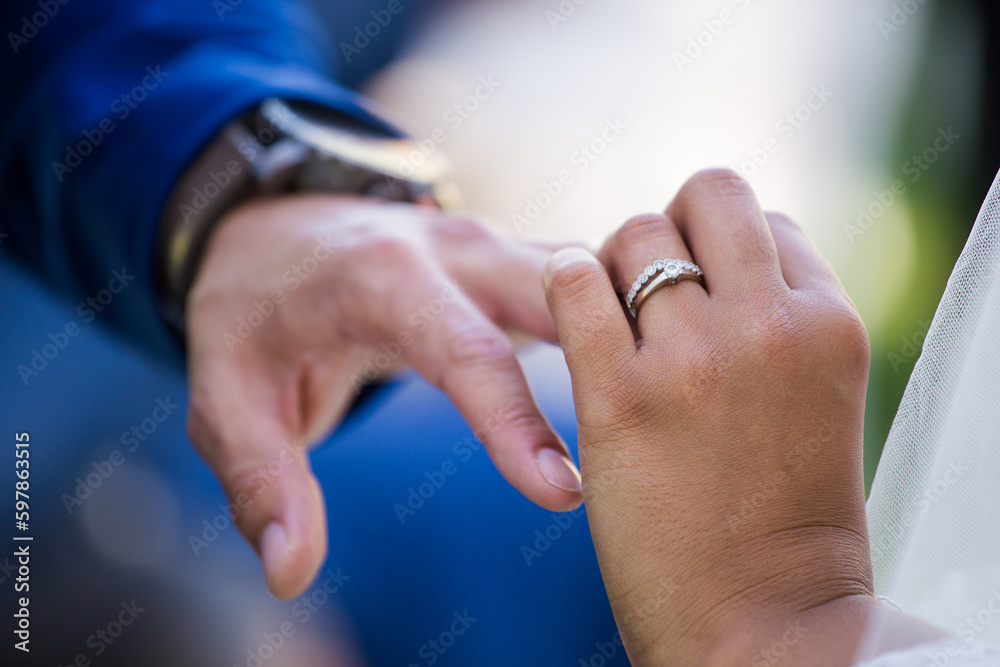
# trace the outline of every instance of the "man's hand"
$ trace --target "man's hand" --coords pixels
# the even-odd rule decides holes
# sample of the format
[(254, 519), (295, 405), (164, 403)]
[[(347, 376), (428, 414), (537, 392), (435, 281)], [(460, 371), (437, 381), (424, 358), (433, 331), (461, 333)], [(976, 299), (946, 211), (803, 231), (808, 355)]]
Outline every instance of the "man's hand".
[(537, 408), (504, 329), (519, 330), (550, 341), (557, 335), (539, 281), (551, 251), (497, 237), (475, 222), (431, 208), (313, 194), (252, 202), (232, 212), (215, 230), (187, 304), (191, 402), (188, 423), (190, 437), (219, 480), (229, 500), (243, 508), (236, 524), (260, 556), (270, 590), (279, 598), (291, 598), (309, 586), (326, 554), (326, 522), (323, 498), (304, 451), (331, 431), (359, 391), (392, 356), (409, 364), (446, 393), (482, 440), (501, 473), (529, 499), (552, 511), (569, 511), (583, 502), (579, 477), (564, 445)]

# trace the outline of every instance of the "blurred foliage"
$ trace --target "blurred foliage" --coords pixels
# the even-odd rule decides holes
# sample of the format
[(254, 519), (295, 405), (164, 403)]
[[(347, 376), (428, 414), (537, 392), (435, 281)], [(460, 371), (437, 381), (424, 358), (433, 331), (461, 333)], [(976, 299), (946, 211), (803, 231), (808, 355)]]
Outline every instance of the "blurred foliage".
[(897, 304), (884, 335), (872, 338), (872, 372), (869, 388), (865, 440), (866, 487), (870, 488), (879, 457), (908, 380), (920, 352), (926, 327), (933, 317), (953, 267), (965, 243), (998, 165), (987, 139), (986, 115), (989, 71), (992, 57), (985, 3), (954, 1), (927, 7), (933, 12), (927, 43), (907, 108), (899, 123), (896, 147), (890, 168), (894, 172), (915, 155), (922, 153), (940, 128), (952, 127), (962, 136), (905, 195), (916, 243), (915, 256), (916, 273), (907, 297)]

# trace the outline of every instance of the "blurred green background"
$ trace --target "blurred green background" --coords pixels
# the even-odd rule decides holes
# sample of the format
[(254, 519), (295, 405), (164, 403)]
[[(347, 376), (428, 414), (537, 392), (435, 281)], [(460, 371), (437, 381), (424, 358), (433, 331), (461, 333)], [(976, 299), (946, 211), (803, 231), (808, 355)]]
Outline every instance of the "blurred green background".
[[(927, 324), (931, 322), (953, 266), (965, 243), (999, 165), (996, 132), (991, 122), (997, 112), (995, 85), (997, 77), (997, 10), (994, 2), (929, 3), (929, 29), (919, 56), (914, 82), (898, 124), (899, 128), (888, 163), (900, 166), (923, 152), (939, 126), (962, 128), (962, 137), (904, 196), (913, 232), (912, 264), (917, 268), (910, 275), (910, 285), (885, 318), (885, 328), (871, 332), (872, 366), (866, 423), (866, 485), (869, 489), (876, 466), (906, 384), (919, 355)], [(856, 282), (852, 289), (864, 289), (863, 281)], [(864, 276), (865, 267), (855, 267)]]

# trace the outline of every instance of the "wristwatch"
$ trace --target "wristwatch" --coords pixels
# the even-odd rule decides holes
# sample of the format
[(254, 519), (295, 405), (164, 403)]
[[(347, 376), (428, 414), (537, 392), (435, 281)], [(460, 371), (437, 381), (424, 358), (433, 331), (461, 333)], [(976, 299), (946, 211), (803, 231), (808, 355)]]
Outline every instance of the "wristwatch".
[(184, 326), (184, 304), (212, 229), (229, 210), (252, 197), (298, 191), (313, 191), (376, 197), (388, 201), (427, 203), (449, 208), (459, 205), (459, 197), (450, 176), (450, 167), (436, 146), (429, 150), (411, 139), (391, 136), (321, 104), (272, 98), (227, 125), (186, 170), (166, 202), (158, 231), (155, 274), (165, 319), (181, 330)]

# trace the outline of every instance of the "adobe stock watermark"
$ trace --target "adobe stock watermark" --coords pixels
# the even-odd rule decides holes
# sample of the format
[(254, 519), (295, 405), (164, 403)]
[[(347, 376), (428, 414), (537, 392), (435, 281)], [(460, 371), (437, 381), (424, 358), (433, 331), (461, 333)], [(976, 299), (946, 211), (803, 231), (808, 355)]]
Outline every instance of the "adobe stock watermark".
[(456, 475), (462, 466), (470, 461), (474, 455), (483, 449), (483, 445), (495, 431), (507, 423), (509, 406), (495, 410), (490, 410), (483, 426), (475, 430), (473, 434), (464, 436), (461, 440), (454, 443), (451, 450), (452, 456), (446, 459), (436, 468), (424, 472), (422, 481), (407, 489), (407, 496), (404, 501), (395, 503), (392, 509), (402, 526), (421, 509), (444, 487), (448, 480)]
[(83, 130), (81, 139), (74, 144), (66, 144), (63, 161), (52, 161), (51, 166), (57, 179), (61, 183), (66, 175), (71, 173), (82, 164), (84, 159), (93, 153), (106, 137), (117, 129), (115, 121), (122, 122), (146, 99), (151, 91), (155, 90), (170, 73), (161, 70), (162, 65), (145, 66), (145, 74), (133, 88), (112, 100), (109, 106), (110, 113), (103, 118), (92, 128)]
[[(964, 645), (958, 641), (948, 641), (941, 651), (925, 651), (926, 661), (921, 663), (921, 667), (945, 667), (954, 664), (958, 667), (973, 664), (990, 664), (994, 662), (992, 651), (987, 657), (988, 646), (983, 644)], [(968, 661), (974, 657), (981, 657), (988, 658), (990, 662)], [(960, 660), (955, 662), (956, 657)]]
[[(633, 464), (623, 450), (618, 449), (609, 455), (602, 456), (600, 465), (595, 466), (587, 465), (581, 465), (584, 470), (582, 479), (585, 504), (590, 503), (595, 499), (614, 492), (621, 479), (627, 476), (627, 472)], [(590, 455), (588, 449), (579, 449), (582, 464), (589, 459)]]
[(887, 189), (874, 192), (868, 203), (859, 207), (857, 211), (858, 217), (855, 223), (844, 224), (843, 228), (849, 242), (853, 244), (868, 231), (907, 193), (909, 185), (919, 182), (940, 158), (949, 151), (962, 136), (954, 131), (951, 125), (946, 128), (938, 127), (935, 137), (927, 148), (919, 154), (914, 155), (901, 166), (902, 177), (894, 179)]
[(18, 568), (15, 563), (10, 560), (10, 556), (5, 556), (4, 559), (0, 565), (0, 584), (4, 583), (16, 573)]
[(922, 351), (923, 344), (932, 321), (926, 321), (922, 320), (918, 322), (918, 330), (909, 336), (904, 336), (900, 338), (901, 343), (899, 348), (895, 351), (888, 353), (887, 360), (892, 368), (893, 372), (898, 372), (900, 368), (919, 357)]
[[(690, 406), (716, 391), (724, 375), (730, 371), (739, 355), (729, 355), (716, 358), (702, 368), (702, 372), (695, 376), (688, 382), (679, 387), (680, 391), (685, 397)], [(784, 328), (792, 319), (793, 315), (787, 306), (781, 305), (765, 316), (747, 321), (741, 332), (745, 345), (758, 345), (759, 341), (773, 339), (773, 330)]]
[[(652, 583), (642, 589), (648, 591), (639, 604), (623, 612), (619, 627), (631, 627), (639, 625), (648, 619), (661, 612), (674, 598), (681, 587), (676, 580), (668, 578)], [(621, 636), (624, 644), (629, 644), (629, 639), (623, 632)]]
[(786, 628), (782, 635), (769, 646), (754, 655), (751, 660), (751, 667), (772, 667), (782, 661), (793, 647), (800, 643), (809, 630), (807, 627), (803, 626), (801, 620), (796, 620), (794, 623), (790, 621), (786, 623)]
[(432, 157), (440, 151), (440, 147), (447, 143), (451, 138), (494, 94), (494, 93), (504, 85), (491, 74), (478, 77), (476, 84), (470, 93), (452, 104), (442, 114), (441, 119), (445, 126), (435, 127), (425, 138), (414, 141), (416, 148), (398, 162), (399, 172), (406, 176), (411, 176)]
[(927, 0), (904, 0), (903, 2), (893, 5), (888, 18), (881, 18), (877, 20), (876, 26), (880, 31), (884, 39), (888, 41), (893, 34), (901, 30), (909, 21), (927, 2)]
[(246, 491), (241, 491), (230, 501), (218, 505), (220, 512), (213, 517), (202, 521), (200, 534), (191, 533), (188, 538), (188, 543), (196, 558), (237, 521), (240, 515), (249, 508), (256, 499), (262, 493), (291, 465), (295, 464), (299, 456), (286, 441), (282, 446), (280, 453), (249, 475), (246, 481)]
[(882, 558), (919, 523), (920, 518), (931, 510), (946, 497), (950, 490), (962, 480), (965, 475), (971, 472), (971, 468), (963, 461), (951, 460), (943, 472), (935, 479), (926, 485), (916, 503), (916, 512), (912, 515), (904, 518), (894, 526), (891, 534), (870, 535), (871, 555), (874, 563)]
[(1000, 618), (1000, 590), (995, 588), (990, 591), (991, 596), (981, 608), (968, 616), (957, 626), (955, 634), (969, 641), (973, 641), (978, 637), (995, 621)]
[(235, 11), (235, 9), (243, 3), (243, 0), (213, 0), (212, 6), (215, 11), (219, 20), (224, 22), (226, 14)]
[(577, 11), (582, 6), (587, 4), (588, 0), (560, 0), (557, 6), (546, 10), (544, 15), (552, 32), (557, 30), (559, 26), (567, 22)]
[(606, 119), (602, 128), (593, 138), (579, 146), (571, 155), (569, 160), (570, 168), (561, 169), (552, 179), (543, 179), (536, 194), (526, 197), (524, 207), (518, 212), (513, 213), (510, 218), (517, 234), (523, 235), (526, 229), (537, 223), (542, 214), (552, 206), (567, 190), (575, 184), (578, 175), (585, 173), (630, 127), (618, 117)]
[(532, 566), (535, 561), (549, 551), (555, 543), (571, 529), (576, 521), (585, 516), (585, 506), (581, 505), (578, 509), (562, 514), (554, 513), (550, 515), (550, 521), (544, 529), (536, 529), (533, 534), (534, 540), (529, 543), (521, 544), (520, 552), (528, 567)]
[[(70, 320), (63, 327), (47, 334), (48, 341), (40, 346), (30, 349), (28, 362), (19, 364), (16, 369), (23, 384), (27, 387), (32, 379), (37, 377), (67, 348), (74, 338), (80, 335), (82, 328), (76, 321)], [(77, 314), (85, 325), (93, 322), (99, 313), (103, 312), (113, 301), (117, 295), (121, 294), (135, 278), (125, 266), (118, 270), (113, 270), (107, 286), (79, 303), (76, 309)]]
[(220, 171), (210, 170), (204, 183), (193, 187), (190, 200), (179, 204), (178, 209), (184, 222), (190, 224), (192, 217), (203, 212), (206, 207), (226, 189), (243, 170), (242, 165), (235, 160), (229, 160)]
[(621, 655), (625, 655), (623, 639), (620, 633), (616, 631), (608, 642), (598, 642), (594, 644), (595, 652), (588, 657), (579, 659), (578, 667), (605, 667), (613, 660)]
[(780, 151), (784, 142), (789, 142), (817, 115), (834, 96), (833, 91), (829, 90), (824, 83), (811, 88), (808, 95), (801, 105), (783, 115), (774, 125), (777, 136), (772, 136), (767, 139), (758, 147), (746, 150), (746, 158), (739, 165), (738, 172), (747, 179), (754, 175), (768, 163), (772, 157)]
[[(210, 170), (202, 183), (192, 186), (189, 199), (178, 204), (178, 211), (185, 223), (190, 224), (195, 219), (221, 194), (234, 182), (240, 182), (237, 177), (243, 173), (246, 166), (235, 160), (229, 160), (219, 171)], [(246, 164), (252, 164), (259, 154), (276, 139), (275, 127), (279, 131), (283, 131), (290, 121), (289, 112), (283, 106), (274, 111), (272, 122), (275, 128), (268, 126), (259, 127), (255, 134), (243, 137), (236, 146), (237, 150), (246, 161)]]
[[(124, 633), (127, 628), (133, 625), (141, 613), (146, 611), (144, 607), (139, 607), (135, 599), (129, 602), (125, 601), (120, 603), (120, 610), (114, 618), (104, 626), (96, 629), (85, 641), (85, 646), (91, 651), (82, 651), (67, 663), (67, 667), (90, 667), (93, 659), (101, 657)], [(63, 667), (60, 663), (59, 667)]]
[(333, 240), (333, 235), (329, 234), (324, 237), (317, 237), (312, 252), (300, 262), (292, 266), (281, 275), (281, 283), (288, 288), (275, 288), (265, 298), (253, 300), (251, 310), (247, 315), (238, 317), (233, 330), (224, 332), (222, 336), (227, 348), (231, 352), (244, 343), (276, 312), (277, 308), (285, 302), (289, 294), (297, 290), (316, 273), (321, 265), (332, 257), (339, 244)]
[(406, 4), (401, 0), (389, 0), (385, 7), (380, 9), (372, 9), (369, 13), (372, 19), (361, 25), (355, 26), (352, 42), (341, 41), (339, 47), (342, 55), (348, 64), (372, 44), (393, 21), (395, 17), (402, 13), (411, 0), (406, 0)]
[(69, 4), (70, 0), (39, 0), (36, 4), (38, 11), (22, 16), (18, 32), (9, 31), (6, 35), (14, 53), (18, 54), (20, 49), (32, 39), (38, 35), (40, 30), (47, 26), (49, 22), (57, 16), (62, 6)]
[(121, 448), (112, 450), (103, 460), (91, 462), (91, 471), (84, 476), (75, 478), (76, 486), (72, 493), (62, 493), (61, 500), (70, 516), (105, 483), (119, 467), (124, 465), (129, 455), (135, 453), (181, 406), (172, 402), (169, 396), (165, 398), (156, 398), (154, 408), (148, 416), (120, 435)]
[(445, 629), (436, 637), (430, 639), (418, 649), (417, 654), (421, 661), (410, 663), (409, 667), (419, 667), (423, 665), (430, 666), (436, 664), (461, 637), (465, 635), (478, 619), (470, 615), (469, 610), (467, 609), (462, 612), (456, 611), (452, 613), (452, 619)]
[(400, 330), (395, 339), (388, 342), (382, 342), (379, 347), (379, 352), (365, 360), (362, 371), (352, 376), (351, 383), (356, 396), (373, 383), (400, 358), (405, 350), (412, 346), (418, 336), (423, 334), (444, 314), (448, 307), (459, 299), (464, 290), (458, 282), (450, 282), (442, 290), (438, 297), (415, 310), (408, 317), (409, 328)]
[(337, 567), (335, 571), (327, 568), (322, 574), (323, 579), (296, 600), (290, 609), (294, 620), (286, 620), (278, 624), (274, 631), (266, 631), (261, 634), (261, 641), (257, 646), (247, 649), (246, 658), (243, 663), (246, 667), (264, 667), (302, 626), (306, 625), (342, 588), (351, 577), (343, 573), (341, 568)]
[[(690, 37), (683, 49), (673, 53), (673, 59), (679, 73), (683, 73), (685, 68), (692, 65), (717, 43), (717, 42), (737, 20), (740, 14), (730, 8), (722, 9), (717, 16), (703, 21), (703, 29)], [(747, 11), (754, 0), (732, 0), (732, 4), (740, 11)]]
[[(989, 593), (991, 597), (987, 601), (980, 609), (968, 616), (959, 623), (954, 634), (966, 642), (974, 642), (1000, 615), (1000, 590), (994, 588)], [(984, 655), (986, 648), (983, 644), (973, 644), (963, 646), (963, 642), (953, 640), (948, 642), (939, 650), (925, 651), (926, 666), (945, 667), (952, 664), (954, 659), (959, 657), (963, 658), (958, 664), (968, 664), (965, 658), (976, 655)]]
[(732, 528), (737, 530), (743, 527), (753, 519), (761, 509), (765, 508), (792, 480), (792, 476), (802, 470), (822, 449), (823, 445), (832, 441), (835, 431), (831, 422), (824, 418), (821, 422), (820, 427), (813, 436), (800, 442), (785, 454), (783, 467), (772, 474), (768, 480), (757, 482), (754, 492), (742, 498), (738, 512), (728, 516), (727, 521)]

